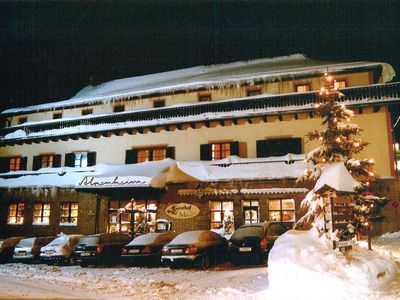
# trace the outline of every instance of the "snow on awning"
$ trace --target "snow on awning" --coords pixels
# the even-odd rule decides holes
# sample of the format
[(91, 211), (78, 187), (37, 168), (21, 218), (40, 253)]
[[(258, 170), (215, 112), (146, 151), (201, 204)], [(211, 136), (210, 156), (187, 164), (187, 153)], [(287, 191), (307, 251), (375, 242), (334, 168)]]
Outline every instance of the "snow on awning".
[(321, 175), (316, 184), (314, 188), (315, 193), (319, 194), (329, 189), (332, 189), (338, 192), (350, 193), (354, 193), (355, 189), (358, 185), (357, 181), (355, 181), (345, 166), (343, 162), (339, 162), (341, 163), (337, 163), (325, 166), (322, 170)]
[(221, 189), (206, 187), (207, 188), (191, 189), (179, 189), (177, 193), (181, 196), (196, 195), (194, 196), (211, 195), (224, 195), (233, 194), (237, 194), (240, 192), (236, 189)]
[(259, 158), (251, 159), (246, 159), (233, 156), (221, 160), (213, 161), (178, 161), (177, 164), (178, 168), (188, 175), (200, 181), (221, 181), (244, 180), (280, 179), (285, 178), (297, 178), (302, 175), (306, 167), (304, 160), (304, 155), (299, 155), (290, 154), (280, 157)]
[(245, 194), (280, 194), (301, 193), (307, 193), (308, 191), (308, 189), (304, 188), (263, 188), (261, 189), (242, 189), (241, 188), (240, 193)]

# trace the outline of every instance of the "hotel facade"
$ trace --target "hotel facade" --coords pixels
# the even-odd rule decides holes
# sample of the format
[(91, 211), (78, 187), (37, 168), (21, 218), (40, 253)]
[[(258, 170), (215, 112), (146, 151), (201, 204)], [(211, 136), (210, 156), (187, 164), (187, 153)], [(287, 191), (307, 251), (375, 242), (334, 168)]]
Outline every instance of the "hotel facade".
[(391, 199), (383, 212), (386, 221), (375, 225), (374, 234), (400, 230), (400, 196), (397, 164), (399, 159), (392, 133), (393, 122), (391, 113), (400, 103), (400, 83), (391, 82), (396, 73), (388, 63), (374, 62), (360, 62), (342, 63), (312, 60), (300, 54), (289, 56), (218, 65), (196, 67), (174, 71), (116, 80), (85, 88), (70, 99), (27, 107), (8, 109), (0, 114), (3, 125), (0, 132), (0, 237), (20, 235), (49, 235), (61, 232), (87, 234), (116, 231), (136, 231), (143, 222), (152, 230), (157, 219), (167, 219), (177, 232), (190, 230), (219, 228), (228, 217), (233, 220), (236, 228), (244, 223), (262, 221), (281, 222), (290, 228), (302, 214), (300, 203), (312, 186), (296, 184), (296, 180), (305, 170), (304, 154), (316, 148), (319, 143), (307, 141), (305, 134), (321, 126), (321, 119), (314, 114), (313, 108), (318, 99), (318, 90), (323, 84), (323, 74), (328, 71), (336, 80), (335, 84), (344, 96), (339, 101), (355, 112), (353, 121), (362, 128), (362, 139), (370, 143), (359, 158), (372, 158), (376, 163), (375, 169), (378, 179), (372, 186), (372, 192)]

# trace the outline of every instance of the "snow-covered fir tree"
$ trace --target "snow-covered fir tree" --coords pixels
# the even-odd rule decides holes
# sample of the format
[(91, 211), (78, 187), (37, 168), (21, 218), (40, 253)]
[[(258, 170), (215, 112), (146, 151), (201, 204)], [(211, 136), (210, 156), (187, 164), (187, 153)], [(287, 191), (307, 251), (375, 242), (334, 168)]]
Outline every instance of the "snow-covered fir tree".
[[(307, 154), (306, 159), (309, 167), (302, 176), (298, 178), (298, 182), (306, 181), (311, 182), (317, 181), (321, 174), (322, 170), (325, 166), (340, 162), (344, 163), (347, 169), (352, 176), (358, 183), (357, 188), (357, 192), (354, 197), (353, 221), (353, 225), (359, 233), (366, 234), (372, 229), (372, 224), (382, 219), (379, 213), (382, 207), (387, 203), (388, 199), (378, 197), (369, 192), (370, 182), (375, 179), (375, 174), (373, 173), (374, 161), (370, 159), (357, 160), (354, 156), (360, 153), (369, 144), (361, 139), (360, 134), (362, 130), (358, 125), (351, 122), (351, 118), (354, 116), (353, 111), (338, 103), (340, 99), (343, 95), (335, 87), (335, 81), (327, 72), (324, 77), (325, 81), (324, 87), (320, 89), (319, 102), (315, 104), (315, 113), (322, 118), (322, 129), (310, 132), (306, 135), (309, 141), (319, 141), (321, 145)], [(295, 228), (300, 229), (306, 229), (310, 227), (312, 223), (323, 216), (323, 205), (319, 198), (312, 190), (302, 202), (302, 206), (307, 209), (306, 214), (296, 222)]]

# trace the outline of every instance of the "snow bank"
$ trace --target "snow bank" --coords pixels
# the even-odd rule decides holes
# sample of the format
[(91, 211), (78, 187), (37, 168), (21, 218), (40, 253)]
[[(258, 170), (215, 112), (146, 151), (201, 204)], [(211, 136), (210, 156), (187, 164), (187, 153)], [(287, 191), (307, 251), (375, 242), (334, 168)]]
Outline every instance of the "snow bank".
[(285, 292), (282, 299), (302, 299), (306, 297), (310, 299), (361, 299), (356, 295), (367, 295), (380, 286), (391, 281), (398, 270), (394, 261), (375, 252), (356, 246), (344, 255), (339, 250), (333, 250), (331, 242), (322, 237), (318, 238), (318, 232), (314, 229), (307, 231), (291, 230), (279, 237), (269, 255), (269, 275), (270, 293), (275, 294)]

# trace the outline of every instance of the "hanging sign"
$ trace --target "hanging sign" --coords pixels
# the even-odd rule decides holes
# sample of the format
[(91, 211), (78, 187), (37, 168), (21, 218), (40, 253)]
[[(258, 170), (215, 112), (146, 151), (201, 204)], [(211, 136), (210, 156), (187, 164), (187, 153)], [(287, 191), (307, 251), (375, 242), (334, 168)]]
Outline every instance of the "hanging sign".
[(150, 184), (150, 179), (152, 179), (148, 177), (136, 176), (124, 176), (104, 177), (100, 177), (86, 176), (80, 180), (74, 187), (81, 188), (102, 188), (125, 187), (148, 187)]
[(180, 203), (178, 204), (173, 204), (168, 206), (165, 210), (166, 213), (169, 217), (177, 219), (185, 219), (192, 218), (196, 216), (200, 213), (200, 209), (196, 206), (192, 204), (184, 203)]

